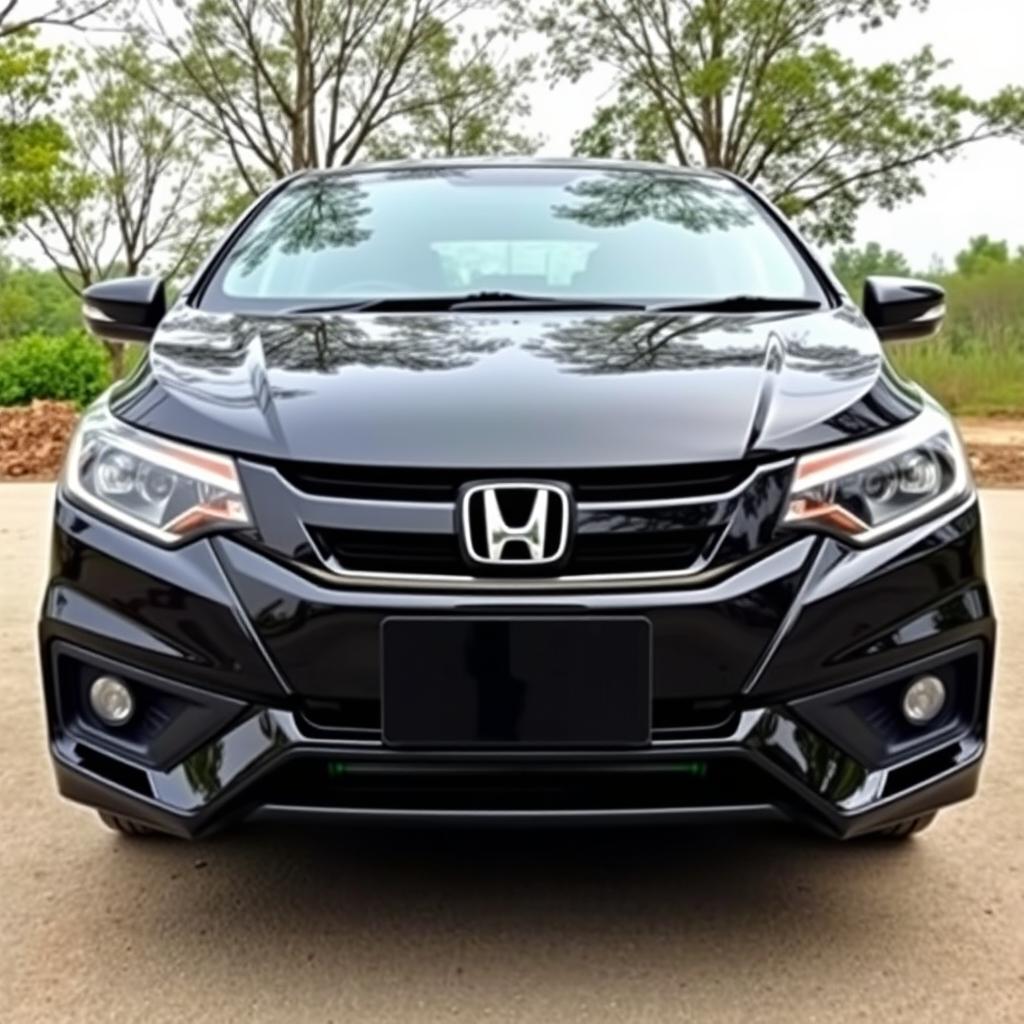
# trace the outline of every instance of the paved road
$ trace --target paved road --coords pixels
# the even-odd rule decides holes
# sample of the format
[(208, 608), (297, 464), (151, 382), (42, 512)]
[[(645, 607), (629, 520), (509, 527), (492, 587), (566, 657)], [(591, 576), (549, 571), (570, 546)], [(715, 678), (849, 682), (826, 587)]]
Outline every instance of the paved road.
[(779, 827), (712, 831), (580, 832), (252, 831), (199, 844), (123, 841), (102, 829), (88, 812), (57, 800), (46, 764), (32, 632), (46, 548), (48, 487), (25, 484), (0, 486), (0, 713), (7, 725), (0, 737), (0, 1021), (416, 1021), (751, 1022), (1023, 1021), (1024, 1008), (1024, 492), (987, 493), (989, 557), (1003, 628), (993, 746), (980, 799), (950, 812), (912, 845), (834, 844)]

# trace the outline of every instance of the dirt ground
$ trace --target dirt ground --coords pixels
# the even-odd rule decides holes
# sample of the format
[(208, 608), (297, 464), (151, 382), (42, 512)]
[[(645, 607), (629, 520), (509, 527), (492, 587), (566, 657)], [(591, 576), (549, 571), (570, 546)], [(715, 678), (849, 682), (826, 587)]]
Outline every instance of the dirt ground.
[(1024, 487), (1024, 419), (990, 418), (962, 418), (959, 422), (961, 431), (969, 450), (973, 469), (981, 487)]
[[(0, 480), (46, 481), (55, 479), (70, 435), (76, 421), (75, 409), (69, 403), (51, 402), (36, 402), (27, 407), (0, 409)], [(966, 418), (959, 421), (969, 451), (974, 472), (980, 486), (993, 488), (1024, 487), (1024, 419), (993, 418), (989, 419)]]
[(46, 481), (55, 479), (60, 467), (67, 444), (77, 420), (75, 408), (71, 403), (51, 401), (35, 401), (30, 406), (0, 408), (0, 480)]

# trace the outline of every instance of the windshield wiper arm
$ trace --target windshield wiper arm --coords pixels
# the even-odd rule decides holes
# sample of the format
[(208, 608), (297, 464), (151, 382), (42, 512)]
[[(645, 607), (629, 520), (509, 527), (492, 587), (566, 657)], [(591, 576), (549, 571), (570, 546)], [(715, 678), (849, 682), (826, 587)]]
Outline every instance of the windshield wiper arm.
[(649, 312), (715, 312), (730, 313), (817, 310), (823, 308), (820, 301), (803, 297), (776, 297), (749, 295), (737, 295), (717, 298), (712, 297), (687, 301), (661, 303), (647, 306)]
[(644, 303), (620, 300), (565, 296), (536, 295), (499, 291), (480, 291), (456, 295), (397, 296), (290, 307), (282, 311), (284, 315), (296, 315), (339, 312), (426, 312), (456, 310), (518, 308), (565, 309), (607, 309), (644, 310)]
[(482, 291), (465, 295), (454, 300), (450, 309), (486, 308), (507, 306), (514, 307), (530, 307), (564, 309), (607, 309), (640, 310), (646, 308), (642, 302), (617, 299), (608, 299), (580, 296), (537, 295), (500, 291)]

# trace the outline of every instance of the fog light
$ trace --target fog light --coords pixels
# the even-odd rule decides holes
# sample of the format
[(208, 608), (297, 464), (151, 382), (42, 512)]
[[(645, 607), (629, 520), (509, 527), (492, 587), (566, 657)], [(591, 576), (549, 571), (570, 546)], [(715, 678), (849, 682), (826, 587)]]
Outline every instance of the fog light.
[(112, 676), (101, 676), (92, 683), (89, 690), (90, 705), (97, 716), (108, 726), (117, 727), (125, 725), (131, 718), (135, 709), (135, 702), (129, 687), (121, 680)]
[(925, 675), (912, 682), (905, 692), (902, 705), (904, 715), (911, 724), (918, 725), (928, 724), (938, 716), (946, 704), (946, 687), (940, 679), (934, 676)]

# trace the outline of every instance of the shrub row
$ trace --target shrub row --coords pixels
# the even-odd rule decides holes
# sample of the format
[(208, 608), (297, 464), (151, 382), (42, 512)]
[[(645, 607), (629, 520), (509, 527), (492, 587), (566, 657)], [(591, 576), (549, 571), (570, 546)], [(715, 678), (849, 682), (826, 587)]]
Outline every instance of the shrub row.
[(27, 404), (35, 399), (51, 399), (74, 402), (79, 407), (85, 407), (102, 392), (112, 381), (109, 355), (103, 347), (79, 329), (59, 335), (51, 336), (36, 333), (8, 341), (0, 341), (0, 406)]

